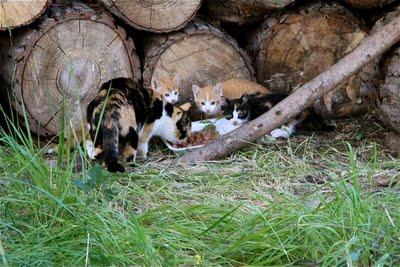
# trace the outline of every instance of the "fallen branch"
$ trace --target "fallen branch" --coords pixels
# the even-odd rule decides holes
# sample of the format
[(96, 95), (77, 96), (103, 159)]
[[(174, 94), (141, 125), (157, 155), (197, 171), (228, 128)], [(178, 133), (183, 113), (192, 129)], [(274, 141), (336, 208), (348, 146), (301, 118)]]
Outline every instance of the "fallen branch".
[(245, 146), (270, 132), (281, 125), (288, 122), (296, 116), (302, 111), (313, 104), (316, 100), (337, 87), (337, 86), (357, 72), (364, 66), (386, 51), (395, 44), (400, 41), (400, 15), (377, 32), (363, 40), (359, 46), (329, 69), (301, 87), (269, 111), (258, 118), (227, 134), (205, 146), (194, 150), (177, 159), (179, 163), (191, 163), (202, 162), (220, 158), (233, 152)]

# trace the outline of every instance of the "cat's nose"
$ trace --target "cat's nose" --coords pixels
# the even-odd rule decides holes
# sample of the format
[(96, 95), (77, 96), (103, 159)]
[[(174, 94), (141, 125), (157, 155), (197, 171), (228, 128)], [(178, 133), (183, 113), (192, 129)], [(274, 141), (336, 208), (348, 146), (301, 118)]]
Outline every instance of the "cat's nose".
[(238, 121), (235, 120), (231, 122), (234, 124), (232, 125), (237, 126), (238, 125)]
[(211, 110), (210, 109), (206, 109), (206, 112), (209, 113), (210, 113)]

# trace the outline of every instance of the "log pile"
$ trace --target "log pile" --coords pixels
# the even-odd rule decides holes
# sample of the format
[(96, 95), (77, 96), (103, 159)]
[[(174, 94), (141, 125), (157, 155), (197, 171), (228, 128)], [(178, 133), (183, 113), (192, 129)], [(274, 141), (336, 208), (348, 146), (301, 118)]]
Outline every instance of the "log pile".
[[(32, 131), (41, 135), (50, 136), (58, 135), (61, 125), (61, 113), (77, 128), (85, 113), (86, 107), (96, 94), (101, 84), (115, 77), (130, 77), (139, 86), (149, 87), (153, 78), (172, 77), (176, 74), (181, 76), (180, 90), (183, 102), (192, 99), (191, 84), (204, 86), (234, 78), (257, 81), (276, 93), (292, 93), (321, 73), (329, 68), (360, 45), (367, 36), (376, 31), (399, 13), (390, 13), (400, 1), (396, 0), (347, 0), (314, 2), (287, 0), (164, 0), (160, 1), (142, 0), (101, 0), (79, 1), (36, 0), (32, 1), (0, 1), (0, 76), (8, 84), (2, 88), (11, 94), (14, 108), (22, 115), (26, 114)], [(400, 102), (400, 49), (395, 47), (387, 54), (367, 65), (343, 82), (332, 91), (317, 99), (313, 104), (318, 113), (326, 117), (335, 118), (351, 116), (377, 107), (384, 123), (400, 133)], [(374, 22), (377, 13), (382, 19)], [(374, 10), (374, 16), (367, 15)], [(367, 26), (376, 24), (374, 28)]]

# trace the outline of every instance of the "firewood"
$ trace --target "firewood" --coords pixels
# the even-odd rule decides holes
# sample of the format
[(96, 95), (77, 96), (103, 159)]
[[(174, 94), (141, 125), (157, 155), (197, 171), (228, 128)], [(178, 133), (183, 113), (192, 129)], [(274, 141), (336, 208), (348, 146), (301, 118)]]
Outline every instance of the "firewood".
[(127, 37), (125, 31), (120, 27), (116, 25), (112, 17), (104, 10), (94, 10), (82, 4), (76, 3), (67, 7), (52, 6), (50, 11), (45, 14), (34, 28), (27, 27), (20, 31), (14, 32), (11, 41), (7, 35), (2, 35), (0, 41), (0, 72), (10, 88), (14, 107), (21, 115), (26, 114), (29, 120), (31, 130), (41, 135), (57, 135), (60, 130), (60, 116), (65, 112), (66, 126), (71, 121), (75, 127), (81, 127), (82, 118), (85, 114), (87, 104), (95, 97), (101, 84), (113, 78), (122, 77), (133, 78), (137, 83), (140, 78), (140, 65), (132, 39)]
[[(378, 107), (378, 114), (381, 121), (386, 125), (398, 133), (400, 133), (400, 44), (399, 44), (391, 50), (386, 56), (382, 58), (382, 73), (383, 79), (379, 88)], [(394, 19), (400, 15), (400, 6), (397, 10), (389, 13), (383, 18), (377, 22), (371, 32), (375, 32), (382, 28), (385, 24)]]
[(176, 73), (181, 77), (180, 92), (182, 102), (187, 102), (193, 97), (192, 88), (192, 84), (196, 84), (202, 86), (213, 84), (235, 78), (254, 80), (254, 70), (250, 60), (246, 52), (240, 48), (234, 39), (211, 24), (197, 20), (188, 24), (185, 28), (178, 32), (167, 34), (157, 35), (153, 35), (146, 39), (144, 45), (145, 51), (144, 55), (145, 57), (143, 71), (143, 83), (146, 88), (150, 88), (151, 80), (166, 77), (173, 77)]
[(378, 31), (372, 35), (364, 39), (359, 46), (331, 67), (313, 79), (302, 86), (288, 97), (270, 110), (256, 119), (229, 133), (203, 147), (194, 150), (177, 159), (177, 162), (186, 163), (191, 163), (202, 162), (217, 159), (227, 155), (245, 146), (270, 132), (281, 125), (290, 121), (306, 108), (311, 106), (315, 100), (321, 97), (335, 88), (344, 81), (348, 79), (369, 63), (388, 50), (395, 44), (400, 41), (400, 15)]
[(214, 19), (219, 20), (225, 22), (241, 25), (255, 22), (260, 20), (265, 14), (274, 9), (280, 9), (294, 2), (294, 0), (210, 0), (206, 2), (205, 7), (209, 16)]
[(161, 1), (145, 0), (133, 0), (129, 1), (123, 0), (101, 0), (107, 8), (117, 16), (124, 20), (129, 25), (138, 29), (155, 32), (170, 32), (182, 28), (194, 17), (201, 5), (202, 0), (165, 0)]
[(49, 4), (50, 4), (51, 0), (27, 0), (23, 1), (0, 1), (0, 31), (14, 28), (29, 24), (35, 20), (45, 11)]
[[(259, 30), (253, 35), (248, 47), (253, 57), (256, 67), (258, 81), (277, 93), (289, 93), (327, 69), (357, 46), (368, 34), (360, 29), (360, 21), (348, 10), (337, 4), (325, 4), (317, 3), (301, 7), (284, 15), (272, 15), (266, 19)], [(317, 113), (326, 117), (336, 118), (343, 117), (367, 110), (374, 101), (377, 84), (375, 79), (378, 72), (377, 64), (371, 64), (342, 84), (334, 91), (316, 101), (315, 106)]]

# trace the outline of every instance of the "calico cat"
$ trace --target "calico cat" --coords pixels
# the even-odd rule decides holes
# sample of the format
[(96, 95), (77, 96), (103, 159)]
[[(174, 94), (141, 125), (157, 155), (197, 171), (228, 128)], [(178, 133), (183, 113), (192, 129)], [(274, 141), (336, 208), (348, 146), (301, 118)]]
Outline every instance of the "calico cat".
[(91, 158), (95, 158), (104, 153), (104, 161), (109, 171), (114, 172), (124, 172), (125, 168), (117, 161), (121, 153), (127, 161), (135, 160), (138, 154), (146, 158), (148, 148), (148, 143), (152, 136), (158, 136), (163, 138), (168, 141), (175, 143), (183, 142), (190, 135), (191, 123), (188, 117), (187, 111), (190, 106), (189, 102), (178, 107), (165, 101), (156, 93), (146, 89), (136, 88), (129, 79), (119, 78), (110, 81), (104, 84), (97, 96), (87, 107), (87, 118), (90, 140), (93, 144), (93, 148), (88, 148)]
[(162, 96), (162, 97), (167, 103), (174, 104), (179, 100), (179, 88), (181, 81), (180, 77), (177, 73), (173, 78), (172, 81), (170, 78), (152, 79), (151, 84), (151, 89), (153, 90)]
[[(255, 119), (269, 110), (274, 106), (288, 96), (284, 94), (263, 94), (257, 93), (255, 94), (246, 94), (239, 98), (232, 100), (222, 97), (222, 103), (221, 107), (223, 111), (223, 115), (235, 125), (240, 125)], [(304, 111), (294, 119), (285, 125), (271, 131), (271, 136), (274, 138), (288, 138), (295, 133), (299, 125), (305, 123), (312, 123), (314, 127), (318, 127), (322, 130), (333, 130), (333, 127), (326, 125), (321, 118), (315, 112), (313, 108), (309, 108)]]
[(194, 99), (195, 104), (198, 110), (208, 117), (213, 117), (222, 115), (221, 104), (221, 97), (223, 96), (227, 99), (233, 99), (240, 98), (244, 94), (261, 93), (266, 94), (270, 93), (268, 89), (259, 84), (248, 80), (236, 79), (232, 79), (212, 86), (206, 86), (201, 88), (197, 85), (193, 85), (192, 88)]

